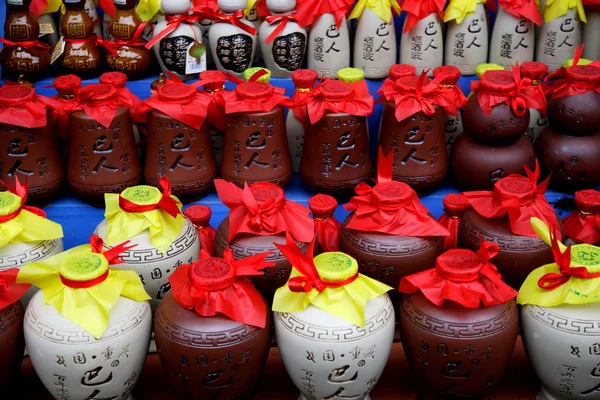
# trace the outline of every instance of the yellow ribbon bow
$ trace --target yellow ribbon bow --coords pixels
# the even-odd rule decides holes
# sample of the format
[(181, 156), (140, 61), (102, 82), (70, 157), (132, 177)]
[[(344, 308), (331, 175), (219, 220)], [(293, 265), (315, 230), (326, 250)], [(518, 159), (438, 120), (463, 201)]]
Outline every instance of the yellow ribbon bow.
[[(600, 247), (584, 244), (578, 244), (570, 246), (570, 265), (560, 267), (556, 262), (542, 266), (531, 272), (521, 287), (517, 299), (517, 304), (532, 304), (547, 307), (557, 306), (561, 304), (582, 304), (600, 301), (600, 278), (580, 278), (574, 275), (566, 276), (564, 270), (567, 266), (572, 269), (585, 268), (588, 275), (600, 272)], [(536, 218), (531, 218), (532, 227), (540, 238), (548, 244), (553, 245), (549, 227), (543, 222)], [(550, 277), (555, 279), (561, 275), (566, 277), (563, 282), (550, 288), (541, 288), (540, 279)], [(556, 245), (562, 256), (567, 251), (567, 247), (558, 240)]]
[(398, 0), (358, 0), (349, 18), (350, 19), (359, 18), (363, 13), (366, 8), (368, 8), (375, 14), (380, 18), (387, 23), (391, 23), (389, 22), (393, 19), (392, 8), (397, 15), (401, 14), (401, 9), (397, 1)]
[(306, 255), (302, 254), (295, 242), (288, 234), (286, 245), (275, 244), (294, 267), (287, 283), (276, 291), (273, 302), (273, 311), (287, 313), (304, 311), (311, 304), (331, 314), (339, 317), (357, 326), (364, 327), (364, 309), (368, 301), (384, 294), (393, 288), (368, 277), (358, 273), (358, 265), (356, 260), (349, 255), (339, 252), (325, 252), (312, 259), (314, 240), (310, 243)]
[(447, 7), (444, 13), (444, 22), (455, 20), (457, 24), (461, 24), (468, 15), (475, 12), (477, 4), (485, 4), (487, 0), (451, 0)]
[(71, 249), (44, 260), (27, 264), (21, 268), (17, 277), (17, 283), (28, 283), (39, 287), (43, 293), (45, 302), (55, 308), (62, 316), (76, 324), (98, 339), (102, 336), (108, 326), (111, 311), (120, 296), (126, 297), (137, 302), (150, 300), (136, 271), (109, 268), (109, 264), (119, 263), (117, 256), (121, 252), (130, 248), (122, 244), (102, 254), (101, 250), (103, 245), (101, 238), (93, 235), (91, 239), (91, 244), (82, 245)]
[(576, 10), (579, 17), (582, 22), (587, 22), (585, 13), (583, 5), (581, 0), (547, 0), (543, 7), (542, 12), (544, 17), (544, 21), (547, 23), (555, 19), (565, 15), (568, 11), (570, 9)]
[[(155, 187), (143, 185), (132, 187), (125, 190), (120, 194), (105, 194), (107, 229), (106, 238), (107, 244), (111, 246), (131, 238), (149, 229), (150, 242), (159, 252), (164, 253), (171, 245), (180, 233), (184, 223), (184, 219), (180, 211), (182, 206), (180, 201), (174, 196), (170, 194), (170, 183), (167, 187), (161, 178), (161, 184), (163, 188), (163, 193)], [(170, 200), (171, 209), (160, 205)]]

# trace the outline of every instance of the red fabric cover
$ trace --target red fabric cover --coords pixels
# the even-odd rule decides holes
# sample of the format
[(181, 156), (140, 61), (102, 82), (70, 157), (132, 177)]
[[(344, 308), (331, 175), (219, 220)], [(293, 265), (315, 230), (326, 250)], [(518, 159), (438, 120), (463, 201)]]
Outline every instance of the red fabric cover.
[(354, 5), (354, 0), (301, 0), (296, 3), (296, 10), (299, 27), (306, 27), (312, 25), (321, 15), (330, 13), (334, 14), (338, 29), (341, 25), (342, 20)]
[(300, 106), (300, 105), (313, 89), (318, 79), (318, 74), (316, 71), (307, 69), (300, 69), (293, 72), (291, 76), (292, 79), (296, 88), (294, 91), (293, 100), (296, 106), (291, 110), (300, 122), (305, 126), (307, 111), (306, 106)]
[(31, 286), (30, 284), (26, 284), (16, 283), (16, 279), (19, 272), (19, 268), (12, 268), (0, 271), (0, 310), (2, 310), (19, 300)]
[(562, 220), (562, 226), (566, 237), (570, 238), (577, 243), (582, 243), (595, 244), (600, 242), (600, 193), (595, 190), (589, 189), (575, 192), (575, 203), (578, 208)]
[(201, 250), (205, 250), (208, 254), (213, 255), (213, 248), (216, 231), (209, 223), (212, 213), (211, 209), (207, 206), (203, 205), (191, 205), (184, 210), (184, 214), (196, 227), (198, 235), (200, 240)]
[(531, 82), (531, 85), (527, 84), (524, 92), (526, 96), (537, 101), (537, 104), (531, 104), (532, 108), (536, 109), (543, 113), (546, 113), (547, 104), (546, 91), (545, 85), (543, 83), (543, 79), (547, 72), (548, 68), (546, 64), (539, 62), (525, 62), (520, 66), (520, 70), (523, 80), (527, 80)]
[(55, 109), (60, 107), (61, 103), (53, 99), (36, 94), (35, 89), (21, 85), (5, 85), (0, 88), (0, 123), (3, 123), (28, 128), (37, 128), (46, 126), (47, 122), (47, 108)]
[(457, 67), (451, 66), (441, 66), (434, 69), (433, 73), (434, 79), (443, 74), (444, 78), (439, 85), (442, 91), (447, 98), (449, 104), (444, 109), (447, 114), (454, 115), (458, 115), (460, 109), (466, 104), (468, 100), (460, 87), (457, 83), (461, 76), (461, 72)]
[[(531, 21), (535, 23), (536, 25), (541, 26), (542, 22), (542, 17), (538, 7), (535, 0), (498, 0), (498, 4), (506, 11), (517, 18), (523, 18)], [(490, 3), (494, 4), (493, 10), (496, 11), (495, 2), (488, 1), (488, 5)]]
[(451, 235), (444, 237), (444, 249), (447, 250), (453, 249), (458, 247), (458, 231), (460, 223), (460, 219), (466, 209), (470, 207), (470, 205), (466, 198), (461, 194), (448, 194), (442, 201), (444, 208), (444, 214), (437, 221), (448, 230)]
[(298, 102), (298, 107), (306, 106), (308, 117), (311, 124), (318, 122), (323, 116), (326, 111), (345, 113), (356, 116), (368, 116), (372, 114), (374, 105), (374, 98), (369, 94), (366, 82), (363, 80), (358, 81), (351, 84), (347, 82), (335, 80), (329, 80), (319, 84), (310, 92)]
[(323, 194), (318, 194), (308, 199), (308, 204), (310, 209), (313, 214), (317, 239), (324, 252), (334, 252), (339, 250), (339, 240), (341, 225), (339, 221), (335, 219), (334, 212), (338, 204), (336, 200), (331, 196)]
[(242, 112), (255, 112), (270, 111), (278, 105), (289, 107), (294, 107), (294, 102), (285, 95), (285, 89), (274, 87), (272, 85), (262, 82), (245, 82), (238, 85), (234, 91), (220, 91), (215, 94), (216, 99), (220, 107), (228, 114)]
[(406, 33), (411, 29), (421, 20), (433, 13), (437, 13), (443, 22), (444, 16), (444, 7), (446, 3), (446, 0), (403, 0), (401, 4), (402, 11), (406, 11), (406, 20), (403, 33)]

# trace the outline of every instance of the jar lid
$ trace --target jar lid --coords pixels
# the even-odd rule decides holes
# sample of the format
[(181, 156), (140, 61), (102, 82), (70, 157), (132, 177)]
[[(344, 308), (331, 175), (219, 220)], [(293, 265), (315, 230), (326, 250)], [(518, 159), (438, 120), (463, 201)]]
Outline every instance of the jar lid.
[(572, 81), (578, 82), (589, 83), (600, 83), (600, 68), (590, 65), (577, 65), (567, 68), (565, 72), (566, 77)]
[(114, 72), (107, 72), (100, 75), (99, 79), (99, 83), (112, 85), (117, 88), (125, 88), (127, 81), (127, 76), (121, 72), (116, 71)]
[(255, 82), (258, 82), (269, 83), (272, 74), (270, 70), (266, 68), (260, 67), (253, 67), (245, 70), (243, 74), (245, 80), (247, 81), (256, 73), (262, 70), (266, 71), (266, 74), (258, 78)]
[(139, 185), (128, 188), (121, 192), (120, 196), (127, 200), (128, 200), (137, 205), (152, 205), (156, 204), (161, 200), (162, 194), (158, 188), (152, 186), (144, 185)]
[(434, 69), (433, 73), (433, 77), (436, 78), (441, 75), (446, 75), (446, 77), (442, 80), (441, 84), (450, 85), (456, 85), (456, 84), (461, 76), (461, 72), (460, 69), (454, 66), (447, 65), (445, 66), (440, 66)]
[(488, 70), (482, 75), (481, 80), (481, 86), (486, 90), (493, 92), (505, 94), (515, 90), (515, 83), (513, 75), (510, 71), (498, 70)]
[(537, 193), (537, 187), (530, 181), (527, 178), (519, 176), (508, 176), (497, 181), (494, 186), (494, 190), (496, 190), (508, 197), (516, 197), (526, 199), (534, 198)]
[(338, 70), (337, 74), (337, 78), (342, 81), (348, 82), (349, 83), (353, 83), (364, 79), (365, 75), (363, 70), (358, 68), (346, 67), (347, 68), (342, 68)]
[(222, 258), (211, 257), (196, 261), (191, 265), (190, 274), (192, 285), (201, 287), (203, 290), (214, 291), (222, 290), (230, 286), (235, 280), (235, 270), (231, 264)]
[(102, 254), (90, 252), (81, 252), (66, 257), (60, 262), (59, 271), (60, 276), (72, 281), (88, 281), (96, 279), (108, 272), (109, 266), (108, 260)]
[(201, 205), (191, 205), (184, 210), (184, 214), (195, 226), (199, 227), (203, 227), (208, 225), (212, 215), (212, 211), (209, 206)]
[(22, 203), (22, 199), (18, 196), (8, 191), (0, 192), (0, 216), (6, 216), (11, 214), (17, 211), (21, 207)]
[(33, 88), (23, 85), (18, 85), (3, 85), (0, 89), (0, 98), (10, 101), (14, 102), (16, 104), (25, 102), (30, 100), (33, 96), (35, 92)]
[(385, 201), (385, 200), (396, 201), (409, 200), (412, 192), (412, 190), (408, 184), (402, 182), (396, 181), (387, 181), (389, 182), (380, 183), (375, 186), (373, 192), (380, 198)]
[(445, 196), (442, 201), (443, 206), (446, 213), (452, 216), (460, 217), (465, 210), (470, 207), (470, 204), (466, 198), (466, 197), (461, 194), (456, 194), (452, 193)]
[(66, 75), (55, 78), (54, 82), (54, 86), (57, 91), (60, 95), (74, 95), (78, 92), (82, 85), (82, 81), (81, 78), (73, 74)]
[(318, 74), (316, 71), (308, 69), (301, 69), (294, 71), (291, 75), (292, 79), (296, 88), (305, 89), (310, 89), (314, 88), (315, 84), (318, 79)]
[(318, 194), (313, 196), (308, 200), (308, 204), (311, 211), (314, 217), (318, 219), (328, 219), (332, 217), (335, 210), (338, 204), (338, 202), (331, 196), (323, 194)]
[(479, 274), (484, 265), (478, 255), (470, 250), (462, 249), (452, 249), (437, 257), (436, 264), (436, 270), (444, 277), (449, 280), (457, 282), (467, 282), (475, 280), (479, 277)]
[(341, 252), (327, 252), (317, 255), (314, 259), (314, 264), (318, 272), (321, 279), (328, 281), (343, 281), (355, 276), (358, 272), (358, 263), (353, 257)]
[(416, 75), (416, 67), (412, 65), (408, 64), (395, 64), (390, 67), (389, 71), (390, 77), (394, 80), (396, 80), (401, 77), (407, 76)]
[[(568, 68), (572, 66), (573, 66), (574, 60), (572, 57), (571, 59), (569, 59), (565, 60), (563, 64), (564, 68)], [(592, 63), (592, 61), (588, 59), (580, 58), (578, 61), (577, 65), (587, 65)]]
[(520, 66), (520, 70), (522, 77), (529, 78), (533, 80), (541, 80), (546, 74), (548, 70), (548, 66), (541, 62), (523, 62)]
[(159, 87), (157, 92), (160, 100), (173, 102), (184, 103), (191, 101), (196, 96), (197, 90), (193, 87), (189, 85), (182, 83), (174, 83), (172, 84), (164, 85)]
[(200, 73), (200, 81), (209, 81), (211, 82), (204, 83), (203, 87), (205, 91), (210, 91), (214, 92), (223, 88), (226, 80), (227, 80), (226, 76), (223, 72), (215, 70), (207, 70)]
[(595, 214), (600, 212), (600, 192), (592, 189), (588, 189), (575, 192), (574, 198), (576, 206), (581, 212), (586, 213)]
[[(413, 75), (414, 76), (407, 76), (399, 78), (396, 82), (396, 86), (400, 89), (407, 92), (416, 92), (417, 86), (419, 81), (422, 77)], [(431, 79), (425, 77), (422, 82), (423, 82), (423, 86), (431, 82)]]
[(284, 200), (284, 193), (283, 189), (279, 186), (271, 183), (263, 182), (258, 182), (250, 185), (250, 190), (252, 194), (256, 201), (260, 204), (265, 202), (270, 199), (279, 200)]
[(102, 101), (111, 99), (117, 92), (115, 87), (111, 85), (107, 84), (89, 84), (82, 87), (78, 94), (78, 98), (82, 101)]
[(353, 90), (352, 85), (348, 83), (343, 81), (335, 80), (325, 81), (321, 86), (322, 92), (323, 97), (330, 100), (341, 100), (345, 99), (349, 97), (353, 94)]
[(481, 63), (483, 64), (478, 64), (476, 68), (476, 73), (479, 79), (481, 79), (481, 78), (486, 71), (493, 70), (504, 70), (504, 67), (500, 65), (492, 63)]
[(239, 97), (243, 99), (254, 99), (268, 96), (273, 93), (273, 88), (267, 83), (256, 81), (252, 82), (245, 82), (238, 85), (235, 90)]

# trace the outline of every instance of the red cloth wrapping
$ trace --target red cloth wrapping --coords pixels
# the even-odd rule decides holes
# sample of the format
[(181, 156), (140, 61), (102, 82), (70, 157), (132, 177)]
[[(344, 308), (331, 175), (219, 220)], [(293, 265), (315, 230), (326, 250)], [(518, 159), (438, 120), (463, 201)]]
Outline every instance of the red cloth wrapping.
[(318, 74), (316, 71), (307, 69), (300, 69), (293, 72), (291, 76), (296, 89), (294, 91), (293, 100), (296, 106), (291, 110), (300, 122), (304, 125), (306, 124), (307, 109), (305, 105), (301, 106), (298, 104), (305, 104), (304, 99), (309, 96), (309, 94), (313, 89), (318, 79)]
[(600, 0), (582, 0), (582, 4), (583, 4), (585, 8), (590, 8), (597, 11), (600, 11)]
[(127, 104), (130, 109), (130, 114), (135, 123), (142, 122), (147, 122), (147, 117), (146, 112), (140, 112), (139, 108), (142, 104), (142, 100), (132, 93), (126, 86), (128, 78), (124, 73), (117, 71), (103, 73), (99, 78), (99, 83), (112, 85), (117, 89), (122, 91), (123, 96), (127, 98)]
[(53, 99), (36, 94), (35, 89), (21, 85), (5, 85), (0, 88), (0, 123), (29, 128), (37, 128), (47, 126), (47, 108), (55, 109), (61, 106), (61, 103)]
[(338, 204), (336, 200), (331, 196), (323, 194), (318, 194), (308, 199), (308, 204), (310, 209), (313, 214), (317, 240), (324, 252), (334, 252), (339, 250), (339, 238), (341, 227), (340, 222), (336, 220), (333, 214)]
[(591, 65), (575, 65), (574, 61), (574, 65), (565, 69), (559, 74), (555, 73), (547, 77), (554, 79), (548, 92), (552, 99), (569, 96), (574, 96), (584, 94), (591, 91), (595, 91), (600, 94), (600, 66)]
[(26, 284), (16, 283), (16, 279), (19, 272), (19, 268), (13, 268), (0, 271), (0, 311), (11, 305), (20, 299), (31, 286), (30, 284)]
[(433, 13), (437, 13), (443, 22), (444, 17), (444, 13), (443, 11), (447, 0), (403, 0), (401, 6), (402, 10), (406, 12), (406, 20), (403, 33), (406, 33), (411, 29), (421, 20)]
[(521, 74), (524, 80), (529, 80), (532, 84), (527, 86), (524, 90), (525, 95), (531, 99), (535, 100), (536, 104), (530, 104), (531, 108), (534, 108), (545, 114), (547, 106), (546, 90), (543, 81), (548, 69), (546, 64), (539, 62), (524, 62), (520, 67)]
[(453, 249), (458, 247), (458, 231), (460, 223), (460, 219), (466, 209), (470, 207), (470, 205), (466, 198), (461, 194), (448, 194), (442, 201), (444, 208), (444, 214), (437, 221), (448, 230), (450, 234), (444, 238), (444, 249), (447, 250)]
[(349, 11), (354, 5), (354, 0), (303, 0), (297, 2), (296, 9), (298, 24), (302, 27), (306, 27), (312, 25), (321, 15), (330, 13), (334, 14), (338, 30), (341, 25), (343, 19)]
[(238, 233), (246, 233), (266, 236), (288, 231), (298, 242), (310, 242), (314, 236), (314, 223), (310, 215), (310, 210), (304, 206), (289, 200), (285, 199), (283, 189), (275, 184), (260, 182), (255, 183), (249, 187), (246, 183), (242, 189), (231, 183), (221, 179), (215, 179), (214, 183), (220, 200), (230, 209), (229, 218), (230, 231), (228, 240), (232, 240)]
[(211, 103), (210, 103), (207, 116), (211, 124), (219, 131), (224, 131), (225, 127), (224, 117), (225, 112), (222, 106), (218, 101), (218, 92), (223, 91), (225, 82), (227, 79), (226, 75), (220, 71), (204, 71), (200, 73), (200, 79), (195, 86), (203, 86), (205, 92), (211, 96)]
[[(72, 75), (66, 75), (56, 78), (52, 86), (60, 93), (53, 98), (61, 105), (52, 110), (52, 121), (55, 126), (58, 126), (58, 133), (61, 138), (66, 141), (69, 139), (68, 119), (69, 113), (65, 111), (70, 107), (72, 103), (78, 101), (76, 96), (80, 89), (83, 81), (78, 76), (70, 74)], [(72, 98), (66, 98), (62, 96), (69, 96)]]
[(195, 9), (200, 9), (205, 8), (213, 12), (213, 13), (217, 13), (221, 11), (218, 5), (218, 1), (216, 0), (192, 0), (192, 3)]
[(466, 249), (453, 249), (439, 256), (436, 261), (436, 268), (424, 271), (401, 278), (399, 292), (410, 294), (420, 290), (426, 298), (439, 307), (448, 299), (468, 308), (490, 307), (505, 303), (516, 297), (518, 292), (513, 289), (501, 280), (501, 276), (494, 265), (490, 263), (490, 259), (499, 253), (500, 249), (496, 244), (480, 240), (481, 245), (479, 250), (475, 253)]
[[(517, 18), (523, 18), (533, 22), (540, 27), (542, 23), (542, 17), (535, 0), (497, 0), (500, 7)], [(494, 12), (497, 9), (495, 1), (488, 1), (487, 3)]]
[(447, 114), (454, 115), (458, 115), (460, 109), (466, 104), (468, 100), (457, 83), (461, 76), (461, 72), (457, 67), (451, 66), (440, 66), (435, 68), (433, 72), (434, 79), (440, 76), (444, 76), (439, 85), (443, 93), (448, 100), (448, 105), (443, 109)]
[(153, 109), (158, 110), (178, 121), (199, 131), (203, 124), (213, 100), (211, 95), (203, 91), (198, 91), (192, 86), (181, 83), (172, 83), (158, 88), (157, 95), (146, 98), (138, 110), (139, 113), (146, 113)]
[(387, 101), (394, 102), (396, 119), (400, 121), (404, 120), (421, 111), (427, 115), (431, 115), (435, 114), (435, 105), (442, 107), (446, 110), (454, 111), (454, 116), (459, 108), (456, 104), (452, 104), (445, 91), (440, 87), (440, 83), (444, 80), (445, 75), (441, 74), (432, 81), (426, 77), (426, 70), (419, 76), (410, 76), (402, 77), (395, 81), (386, 79), (377, 93), (382, 95)]
[(258, 254), (235, 261), (231, 251), (228, 247), (224, 252), (223, 258), (212, 257), (202, 250), (200, 259), (192, 264), (184, 264), (179, 267), (170, 275), (169, 280), (174, 298), (181, 306), (202, 316), (210, 317), (218, 314), (222, 314), (235, 321), (249, 325), (265, 328), (268, 310), (264, 300), (248, 278), (244, 277), (248, 275), (263, 275), (262, 269), (275, 266), (275, 262), (266, 262), (265, 258), (271, 253), (267, 252)]
[(11, 193), (16, 195), (21, 198), (21, 206), (14, 212), (8, 215), (0, 216), (0, 223), (6, 222), (15, 218), (23, 209), (43, 218), (46, 218), (46, 213), (42, 209), (32, 206), (26, 205), (26, 202), (28, 194), (27, 190), (28, 186), (28, 179), (26, 176), (24, 184), (21, 184), (18, 176), (15, 176), (15, 181), (17, 183), (13, 186), (0, 180), (0, 184), (4, 186)]
[(463, 194), (477, 213), (487, 218), (494, 218), (507, 215), (509, 220), (512, 234), (538, 238), (530, 223), (530, 217), (537, 217), (555, 231), (560, 232), (560, 226), (555, 212), (544, 196), (548, 183), (549, 177), (538, 186), (537, 182), (540, 176), (539, 165), (536, 159), (536, 167), (535, 172), (531, 172), (528, 168), (524, 166), (527, 177), (521, 175), (513, 174), (501, 179), (495, 183), (493, 191), (480, 191), (464, 192)]
[(415, 191), (406, 184), (401, 182), (391, 180), (393, 156), (393, 151), (386, 158), (380, 147), (378, 162), (378, 177), (374, 189), (362, 182), (354, 190), (357, 195), (351, 198), (349, 203), (343, 206), (348, 211), (354, 212), (347, 228), (349, 229), (380, 232), (395, 235), (420, 237), (425, 236), (449, 236), (449, 231), (430, 216), (426, 207), (422, 205)]
[(234, 91), (221, 91), (216, 93), (216, 99), (220, 107), (224, 109), (226, 114), (242, 112), (257, 112), (270, 111), (278, 105), (289, 107), (293, 107), (294, 103), (291, 99), (284, 95), (286, 89), (274, 87), (272, 85), (262, 82), (256, 82), (245, 82), (238, 85)]
[(298, 103), (298, 107), (306, 106), (308, 117), (311, 124), (318, 122), (327, 111), (338, 113), (345, 113), (356, 116), (368, 116), (372, 114), (374, 105), (374, 98), (369, 94), (366, 82), (362, 80), (351, 84), (346, 82), (335, 80), (328, 80), (320, 84)]
[(600, 193), (594, 190), (590, 189), (576, 192), (574, 197), (577, 208), (569, 215), (562, 220), (562, 226), (566, 237), (570, 238), (577, 243), (595, 244), (600, 242)]
[(195, 225), (200, 240), (201, 250), (205, 251), (212, 256), (213, 254), (213, 247), (216, 234), (216, 230), (209, 224), (212, 213), (211, 209), (207, 206), (203, 205), (191, 205), (184, 210), (184, 215)]

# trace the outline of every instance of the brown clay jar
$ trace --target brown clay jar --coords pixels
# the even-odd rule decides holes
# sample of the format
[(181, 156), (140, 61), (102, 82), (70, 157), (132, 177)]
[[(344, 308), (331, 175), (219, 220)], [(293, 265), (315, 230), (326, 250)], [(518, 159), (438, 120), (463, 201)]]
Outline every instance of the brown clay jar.
[(59, 137), (61, 155), (66, 158), (68, 151), (68, 135), (69, 131), (68, 122), (68, 111), (64, 111), (77, 102), (76, 96), (80, 89), (82, 84), (82, 79), (75, 75), (66, 75), (55, 78), (54, 82), (54, 87), (58, 93), (55, 97), (60, 103), (62, 106), (52, 111), (52, 119)]
[[(266, 323), (264, 329), (235, 321), (220, 313), (213, 316), (201, 316), (194, 310), (187, 310), (175, 300), (173, 292), (169, 292), (159, 304), (154, 321), (154, 330), (156, 343), (161, 363), (176, 391), (183, 400), (206, 400), (219, 399), (226, 400), (249, 399), (268, 358), (271, 341), (271, 313), (266, 311)], [(215, 287), (224, 285), (224, 274), (234, 279), (233, 269), (223, 271), (224, 260), (209, 258), (193, 263), (191, 274), (200, 277), (204, 286), (208, 282)], [(190, 279), (194, 282), (194, 276)]]
[(64, 74), (75, 74), (81, 77), (91, 77), (96, 76), (101, 72), (103, 57), (101, 52), (96, 43), (97, 38), (93, 31), (93, 22), (84, 9), (85, 0), (63, 0), (66, 10), (64, 14), (61, 18), (60, 27), (65, 43), (64, 51), (61, 56), (61, 69)]
[(137, 0), (119, 0), (114, 2), (116, 9), (116, 13), (110, 26), (111, 33), (115, 40), (114, 49), (118, 55), (115, 55), (110, 52), (106, 52), (106, 63), (110, 70), (124, 72), (129, 79), (139, 79), (145, 77), (153, 59), (151, 50), (144, 48), (145, 42), (141, 37), (142, 32), (137, 33), (138, 28), (142, 22), (135, 10)]
[(489, 398), (489, 391), (500, 379), (511, 358), (518, 332), (518, 314), (514, 299), (506, 303), (484, 308), (468, 308), (449, 300), (437, 307), (420, 292), (403, 296), (399, 312), (400, 330), (404, 351), (421, 392), (421, 399), (478, 399)]
[[(160, 178), (165, 176), (170, 180), (174, 195), (178, 196), (183, 202), (187, 202), (199, 199), (213, 188), (213, 179), (217, 176), (218, 168), (212, 145), (208, 119), (204, 120), (199, 130), (195, 129), (157, 109), (151, 109), (148, 114), (148, 129), (147, 150), (145, 159), (144, 178), (148, 184), (158, 187)], [(183, 107), (202, 107), (199, 105), (190, 105), (197, 94), (197, 90), (191, 86), (183, 84), (172, 84), (159, 87), (156, 99), (163, 103), (179, 104)], [(207, 111), (208, 102), (204, 109)]]
[(14, 393), (15, 389), (15, 383), (19, 376), (19, 372), (21, 367), (25, 345), (23, 330), (24, 309), (19, 300), (0, 311), (0, 356), (2, 360), (0, 364), (0, 389), (5, 393)]
[(111, 104), (116, 105), (116, 113), (109, 127), (105, 127), (94, 118), (82, 110), (74, 111), (69, 115), (69, 153), (67, 161), (67, 181), (77, 196), (94, 205), (101, 207), (104, 203), (104, 193), (119, 193), (128, 187), (137, 185), (141, 182), (142, 174), (142, 169), (135, 143), (130, 112), (128, 108), (117, 103), (116, 96), (116, 89), (112, 86), (105, 84), (90, 84), (82, 88), (79, 93), (80, 101), (85, 101), (90, 109), (101, 112), (101, 104)]
[[(243, 187), (244, 183), (269, 182), (285, 187), (291, 178), (292, 168), (287, 139), (284, 107), (278, 104), (269, 111), (258, 111), (227, 113), (225, 117), (225, 125), (223, 153), (220, 165), (220, 174), (223, 179), (235, 183), (238, 187)], [(266, 83), (260, 82), (246, 82), (237, 86), (235, 92), (240, 100), (247, 99), (251, 100), (261, 98), (270, 99), (273, 93), (273, 87)]]
[(0, 54), (0, 62), (3, 72), (3, 77), (15, 80), (21, 75), (25, 78), (31, 80), (37, 80), (44, 77), (49, 66), (51, 58), (50, 47), (38, 40), (39, 30), (39, 25), (35, 17), (29, 10), (31, 0), (6, 0), (6, 7), (7, 13), (4, 25), (5, 40), (15, 43), (13, 45), (5, 42)]
[[(427, 116), (422, 110), (400, 121), (395, 117), (395, 105), (393, 101), (385, 101), (383, 115), (381, 123), (379, 143), (385, 155), (394, 152), (392, 168), (393, 179), (406, 183), (421, 195), (427, 194), (440, 185), (448, 172), (448, 160), (445, 143), (445, 115), (441, 106), (434, 105), (435, 113)], [(395, 83), (401, 90), (412, 93), (416, 93), (419, 77), (415, 76), (400, 77)], [(430, 83), (427, 77), (424, 84)]]
[[(29, 128), (13, 124), (0, 123), (0, 179), (14, 186), (17, 176), (22, 183), (26, 178), (28, 181), (28, 202), (35, 204), (44, 204), (57, 197), (65, 178), (64, 164), (60, 154), (58, 143), (54, 126), (51, 122), (51, 111), (46, 109), (46, 125), (38, 128)], [(0, 101), (26, 106), (36, 95), (34, 89), (21, 85), (4, 85), (0, 90)]]
[[(369, 139), (367, 129), (367, 118), (363, 116), (358, 116), (343, 112), (325, 111), (323, 117), (316, 123), (308, 124), (305, 128), (304, 143), (299, 174), (304, 184), (314, 191), (331, 195), (339, 199), (351, 196), (354, 186), (371, 178), (373, 167), (369, 152)], [(322, 96), (327, 102), (338, 103), (345, 102), (347, 98), (354, 95), (354, 91), (350, 83), (330, 79), (321, 85)]]

